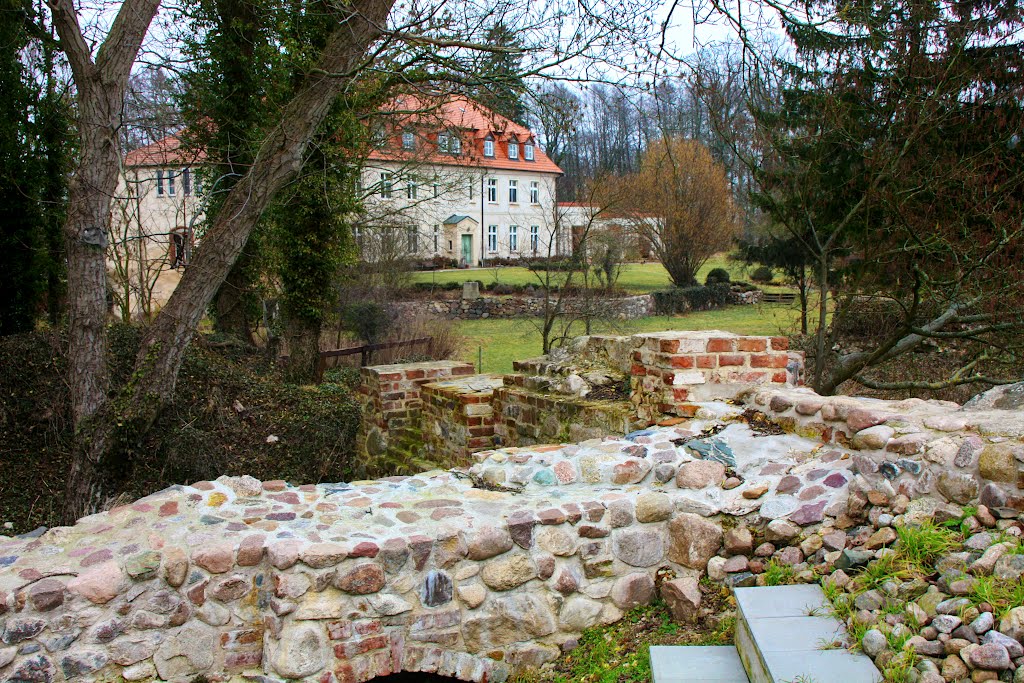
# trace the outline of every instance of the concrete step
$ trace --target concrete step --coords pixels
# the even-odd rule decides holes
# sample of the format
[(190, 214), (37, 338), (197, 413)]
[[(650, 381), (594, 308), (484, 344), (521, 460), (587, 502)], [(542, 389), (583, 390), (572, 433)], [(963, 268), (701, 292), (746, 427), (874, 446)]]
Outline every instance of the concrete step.
[(817, 683), (876, 683), (882, 680), (881, 674), (867, 655), (847, 651), (848, 638), (843, 624), (830, 615), (828, 603), (819, 585), (794, 585), (790, 586), (744, 588), (734, 589), (738, 610), (735, 641), (737, 652), (751, 683), (781, 683), (795, 681), (813, 681)]
[(748, 683), (748, 679), (736, 650), (733, 646), (651, 646), (650, 655), (653, 683)]

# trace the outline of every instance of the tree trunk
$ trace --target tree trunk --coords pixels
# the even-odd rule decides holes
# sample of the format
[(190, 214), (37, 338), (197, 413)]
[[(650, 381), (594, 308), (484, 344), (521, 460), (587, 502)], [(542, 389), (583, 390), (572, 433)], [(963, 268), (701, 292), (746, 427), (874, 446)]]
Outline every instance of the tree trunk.
[[(131, 383), (121, 390), (112, 409), (88, 423), (78, 436), (63, 517), (68, 522), (93, 509), (102, 496), (94, 493), (113, 459), (134, 439), (147, 432), (172, 396), (184, 353), (216, 291), (242, 251), (252, 229), (275, 195), (300, 169), (306, 146), (328, 113), (331, 104), (362, 65), (368, 46), (379, 37), (394, 0), (357, 0), (349, 5), (350, 13), (332, 33), (317, 65), (300, 91), (283, 110), (279, 123), (269, 132), (252, 167), (228, 195), (176, 289), (147, 332), (138, 353)], [(116, 169), (117, 158), (110, 167)]]
[(299, 320), (295, 320), (288, 323), (285, 334), (288, 345), (288, 361), (285, 373), (287, 381), (297, 384), (309, 384), (314, 382), (319, 359), (320, 347), (321, 325)]
[(249, 345), (254, 345), (252, 332), (253, 326), (249, 313), (253, 296), (252, 255), (247, 251), (243, 251), (216, 293), (213, 304), (215, 330), (222, 335), (234, 337)]

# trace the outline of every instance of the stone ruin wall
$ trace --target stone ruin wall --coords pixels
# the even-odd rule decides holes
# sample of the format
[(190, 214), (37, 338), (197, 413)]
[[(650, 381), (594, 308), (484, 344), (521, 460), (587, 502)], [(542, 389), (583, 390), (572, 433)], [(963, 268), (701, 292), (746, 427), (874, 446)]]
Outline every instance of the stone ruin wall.
[[(242, 477), (178, 486), (44, 534), (0, 539), (0, 676), (11, 681), (193, 681), (199, 674), (211, 681), (365, 681), (397, 671), (431, 671), (468, 681), (504, 681), (516, 668), (539, 665), (572, 648), (583, 628), (617, 620), (628, 608), (651, 600), (659, 571), (668, 575), (660, 591), (674, 606), (687, 605), (701, 575), (736, 585), (752, 585), (768, 558), (800, 568), (841, 566), (850, 548), (871, 546), (861, 524), (888, 514), (893, 524), (937, 513), (955, 518), (958, 504), (983, 502), (1006, 521), (1024, 509), (1021, 485), (1023, 418), (1020, 412), (921, 401), (883, 402), (817, 395), (789, 384), (735, 385), (735, 404), (693, 400), (694, 394), (724, 392), (723, 373), (754, 372), (753, 349), (744, 364), (705, 368), (680, 414), (628, 435), (587, 440), (582, 443), (482, 450), (470, 469), (362, 482), (297, 486)], [(367, 369), (365, 399), (389, 415), (373, 425), (406, 430), (426, 384), (463, 381), (473, 368), (458, 363)], [(634, 388), (659, 371), (648, 387), (661, 394), (677, 387), (672, 358), (735, 352), (682, 349), (695, 335), (677, 332), (628, 341), (600, 339), (589, 351), (607, 358), (639, 360), (644, 372), (629, 372)], [(747, 406), (766, 412), (793, 432), (759, 437), (740, 417)], [(460, 390), (451, 395), (450, 409), (466, 413)], [(783, 349), (763, 338), (764, 350), (782, 355)], [(703, 436), (714, 425), (727, 425), (718, 435)]]

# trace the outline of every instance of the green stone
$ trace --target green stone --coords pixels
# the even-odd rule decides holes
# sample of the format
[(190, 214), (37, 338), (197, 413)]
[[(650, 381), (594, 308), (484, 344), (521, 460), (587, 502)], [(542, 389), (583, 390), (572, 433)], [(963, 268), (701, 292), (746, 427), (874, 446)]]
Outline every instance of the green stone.
[(162, 553), (155, 551), (147, 551), (128, 558), (125, 564), (125, 571), (134, 579), (139, 580), (148, 578), (158, 570), (160, 566), (162, 558)]

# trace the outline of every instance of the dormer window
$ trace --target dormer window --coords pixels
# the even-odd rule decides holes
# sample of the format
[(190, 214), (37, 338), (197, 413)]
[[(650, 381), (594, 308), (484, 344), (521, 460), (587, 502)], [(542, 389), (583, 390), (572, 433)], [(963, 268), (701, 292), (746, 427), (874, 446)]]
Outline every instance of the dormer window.
[(527, 142), (524, 146), (524, 156), (525, 160), (530, 161), (535, 161), (535, 150), (534, 146), (532, 142)]
[(493, 138), (489, 137), (484, 140), (484, 156), (493, 158), (495, 155), (495, 144)]
[(508, 144), (508, 159), (519, 159), (519, 147), (518, 142), (510, 141)]
[(461, 140), (457, 135), (450, 133), (438, 133), (438, 150), (442, 153), (450, 154), (456, 156), (461, 154)]
[(413, 132), (403, 132), (402, 137), (402, 146), (403, 150), (414, 150), (415, 146), (415, 138)]

